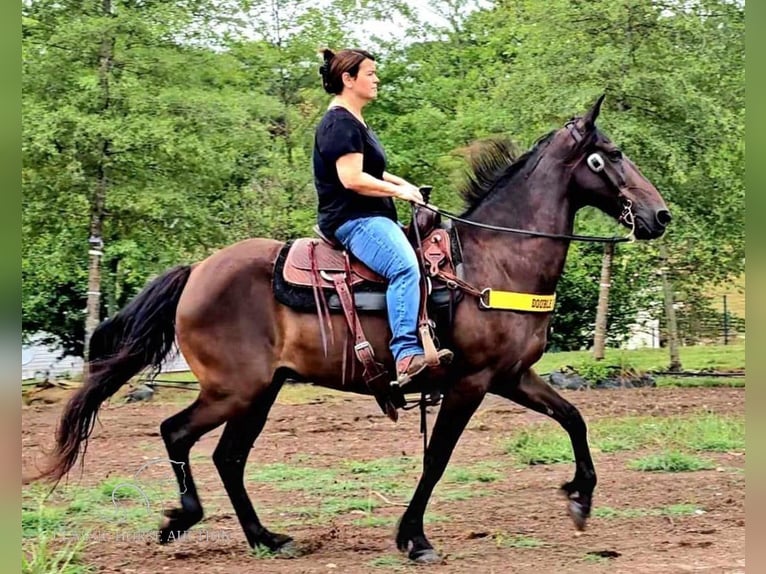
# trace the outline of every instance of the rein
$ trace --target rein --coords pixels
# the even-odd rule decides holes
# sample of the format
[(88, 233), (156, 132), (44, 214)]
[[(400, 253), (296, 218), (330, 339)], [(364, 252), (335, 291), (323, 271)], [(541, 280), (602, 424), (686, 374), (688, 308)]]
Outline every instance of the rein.
[(615, 236), (611, 237), (606, 237), (572, 234), (558, 234), (532, 230), (526, 230), (481, 223), (463, 218), (455, 214), (431, 204), (423, 204), (419, 206), (439, 214), (452, 220), (460, 222), (470, 226), (507, 233), (513, 233), (554, 239), (576, 241), (600, 243), (614, 243), (631, 242), (635, 241), (635, 220), (630, 200), (626, 200), (625, 206), (619, 220), (631, 226), (631, 231), (624, 237)]
[[(614, 187), (623, 198), (623, 210), (617, 220), (630, 227), (630, 232), (624, 237), (615, 236), (609, 237), (573, 234), (560, 234), (506, 227), (482, 223), (466, 219), (429, 203), (419, 204), (419, 207), (423, 207), (440, 215), (469, 226), (507, 233), (512, 233), (561, 240), (614, 244), (635, 241), (635, 216), (632, 209), (633, 205), (630, 199), (624, 198), (621, 193), (623, 189), (633, 187), (626, 186), (621, 174), (616, 178), (610, 173), (604, 160), (599, 153), (592, 153), (587, 158), (586, 163), (593, 172), (605, 178), (610, 185)], [(582, 135), (574, 122), (570, 121), (565, 125), (577, 145), (584, 139)], [(537, 166), (536, 162), (532, 170)]]

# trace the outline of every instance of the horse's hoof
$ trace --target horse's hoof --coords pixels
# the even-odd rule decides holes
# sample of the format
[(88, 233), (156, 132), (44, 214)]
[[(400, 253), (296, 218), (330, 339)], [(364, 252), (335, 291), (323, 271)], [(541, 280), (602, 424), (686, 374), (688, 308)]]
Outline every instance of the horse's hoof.
[(300, 557), (306, 554), (307, 552), (305, 548), (291, 539), (290, 539), (276, 549), (275, 553), (278, 557), (290, 559)]
[(578, 531), (584, 531), (587, 522), (588, 514), (583, 505), (575, 500), (569, 500), (568, 507), (569, 514), (573, 521)]
[(413, 550), (409, 553), (409, 559), (418, 564), (439, 564), (443, 563), (443, 558), (437, 554), (435, 550), (431, 548), (425, 548), (427, 549)]

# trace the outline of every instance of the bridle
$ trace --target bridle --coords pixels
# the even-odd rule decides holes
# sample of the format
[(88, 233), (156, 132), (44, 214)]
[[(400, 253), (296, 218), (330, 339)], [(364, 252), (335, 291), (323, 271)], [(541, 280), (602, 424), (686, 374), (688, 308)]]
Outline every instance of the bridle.
[[(582, 157), (572, 166), (572, 171), (583, 159), (590, 170), (604, 178), (610, 187), (615, 188), (623, 205), (623, 209), (617, 221), (630, 227), (630, 232), (624, 237), (615, 236), (611, 237), (571, 234), (560, 234), (531, 230), (527, 230), (486, 224), (466, 219), (428, 203), (420, 206), (437, 213), (452, 220), (457, 221), (469, 226), (507, 233), (512, 233), (563, 240), (602, 243), (612, 243), (631, 242), (635, 241), (635, 218), (632, 201), (624, 195), (624, 190), (639, 187), (626, 185), (625, 179), (620, 165), (620, 170), (612, 168), (598, 151)], [(583, 136), (573, 119), (565, 124), (570, 134), (578, 145), (582, 142)]]

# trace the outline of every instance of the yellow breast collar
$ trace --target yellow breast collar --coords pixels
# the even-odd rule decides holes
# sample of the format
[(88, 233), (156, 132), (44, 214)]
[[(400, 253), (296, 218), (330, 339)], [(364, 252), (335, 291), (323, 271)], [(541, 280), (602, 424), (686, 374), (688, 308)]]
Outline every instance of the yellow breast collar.
[(480, 307), (484, 309), (492, 309), (522, 311), (535, 312), (552, 312), (555, 304), (556, 294), (544, 295), (495, 290), (486, 287), (481, 293), (479, 300)]

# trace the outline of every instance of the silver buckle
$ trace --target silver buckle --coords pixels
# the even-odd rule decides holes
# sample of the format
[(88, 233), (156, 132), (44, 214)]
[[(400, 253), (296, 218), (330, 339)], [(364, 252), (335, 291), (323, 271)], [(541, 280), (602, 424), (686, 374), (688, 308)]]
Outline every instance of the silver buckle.
[(324, 279), (329, 282), (333, 282), (334, 280), (334, 275), (338, 275), (342, 278), (345, 278), (345, 273), (337, 273), (333, 275), (331, 275), (327, 272), (323, 270), (320, 270), (319, 273), (320, 277)]
[(355, 345), (354, 348), (355, 352), (357, 352), (365, 348), (369, 348), (372, 354), (373, 353), (374, 354), (372, 350), (371, 343), (370, 345), (369, 341), (365, 341)]
[(484, 309), (488, 309), (492, 308), (488, 305), (488, 302), (485, 302), (485, 295), (487, 295), (491, 290), (491, 288), (486, 288), (481, 291), (479, 298), (479, 302), (480, 308)]

